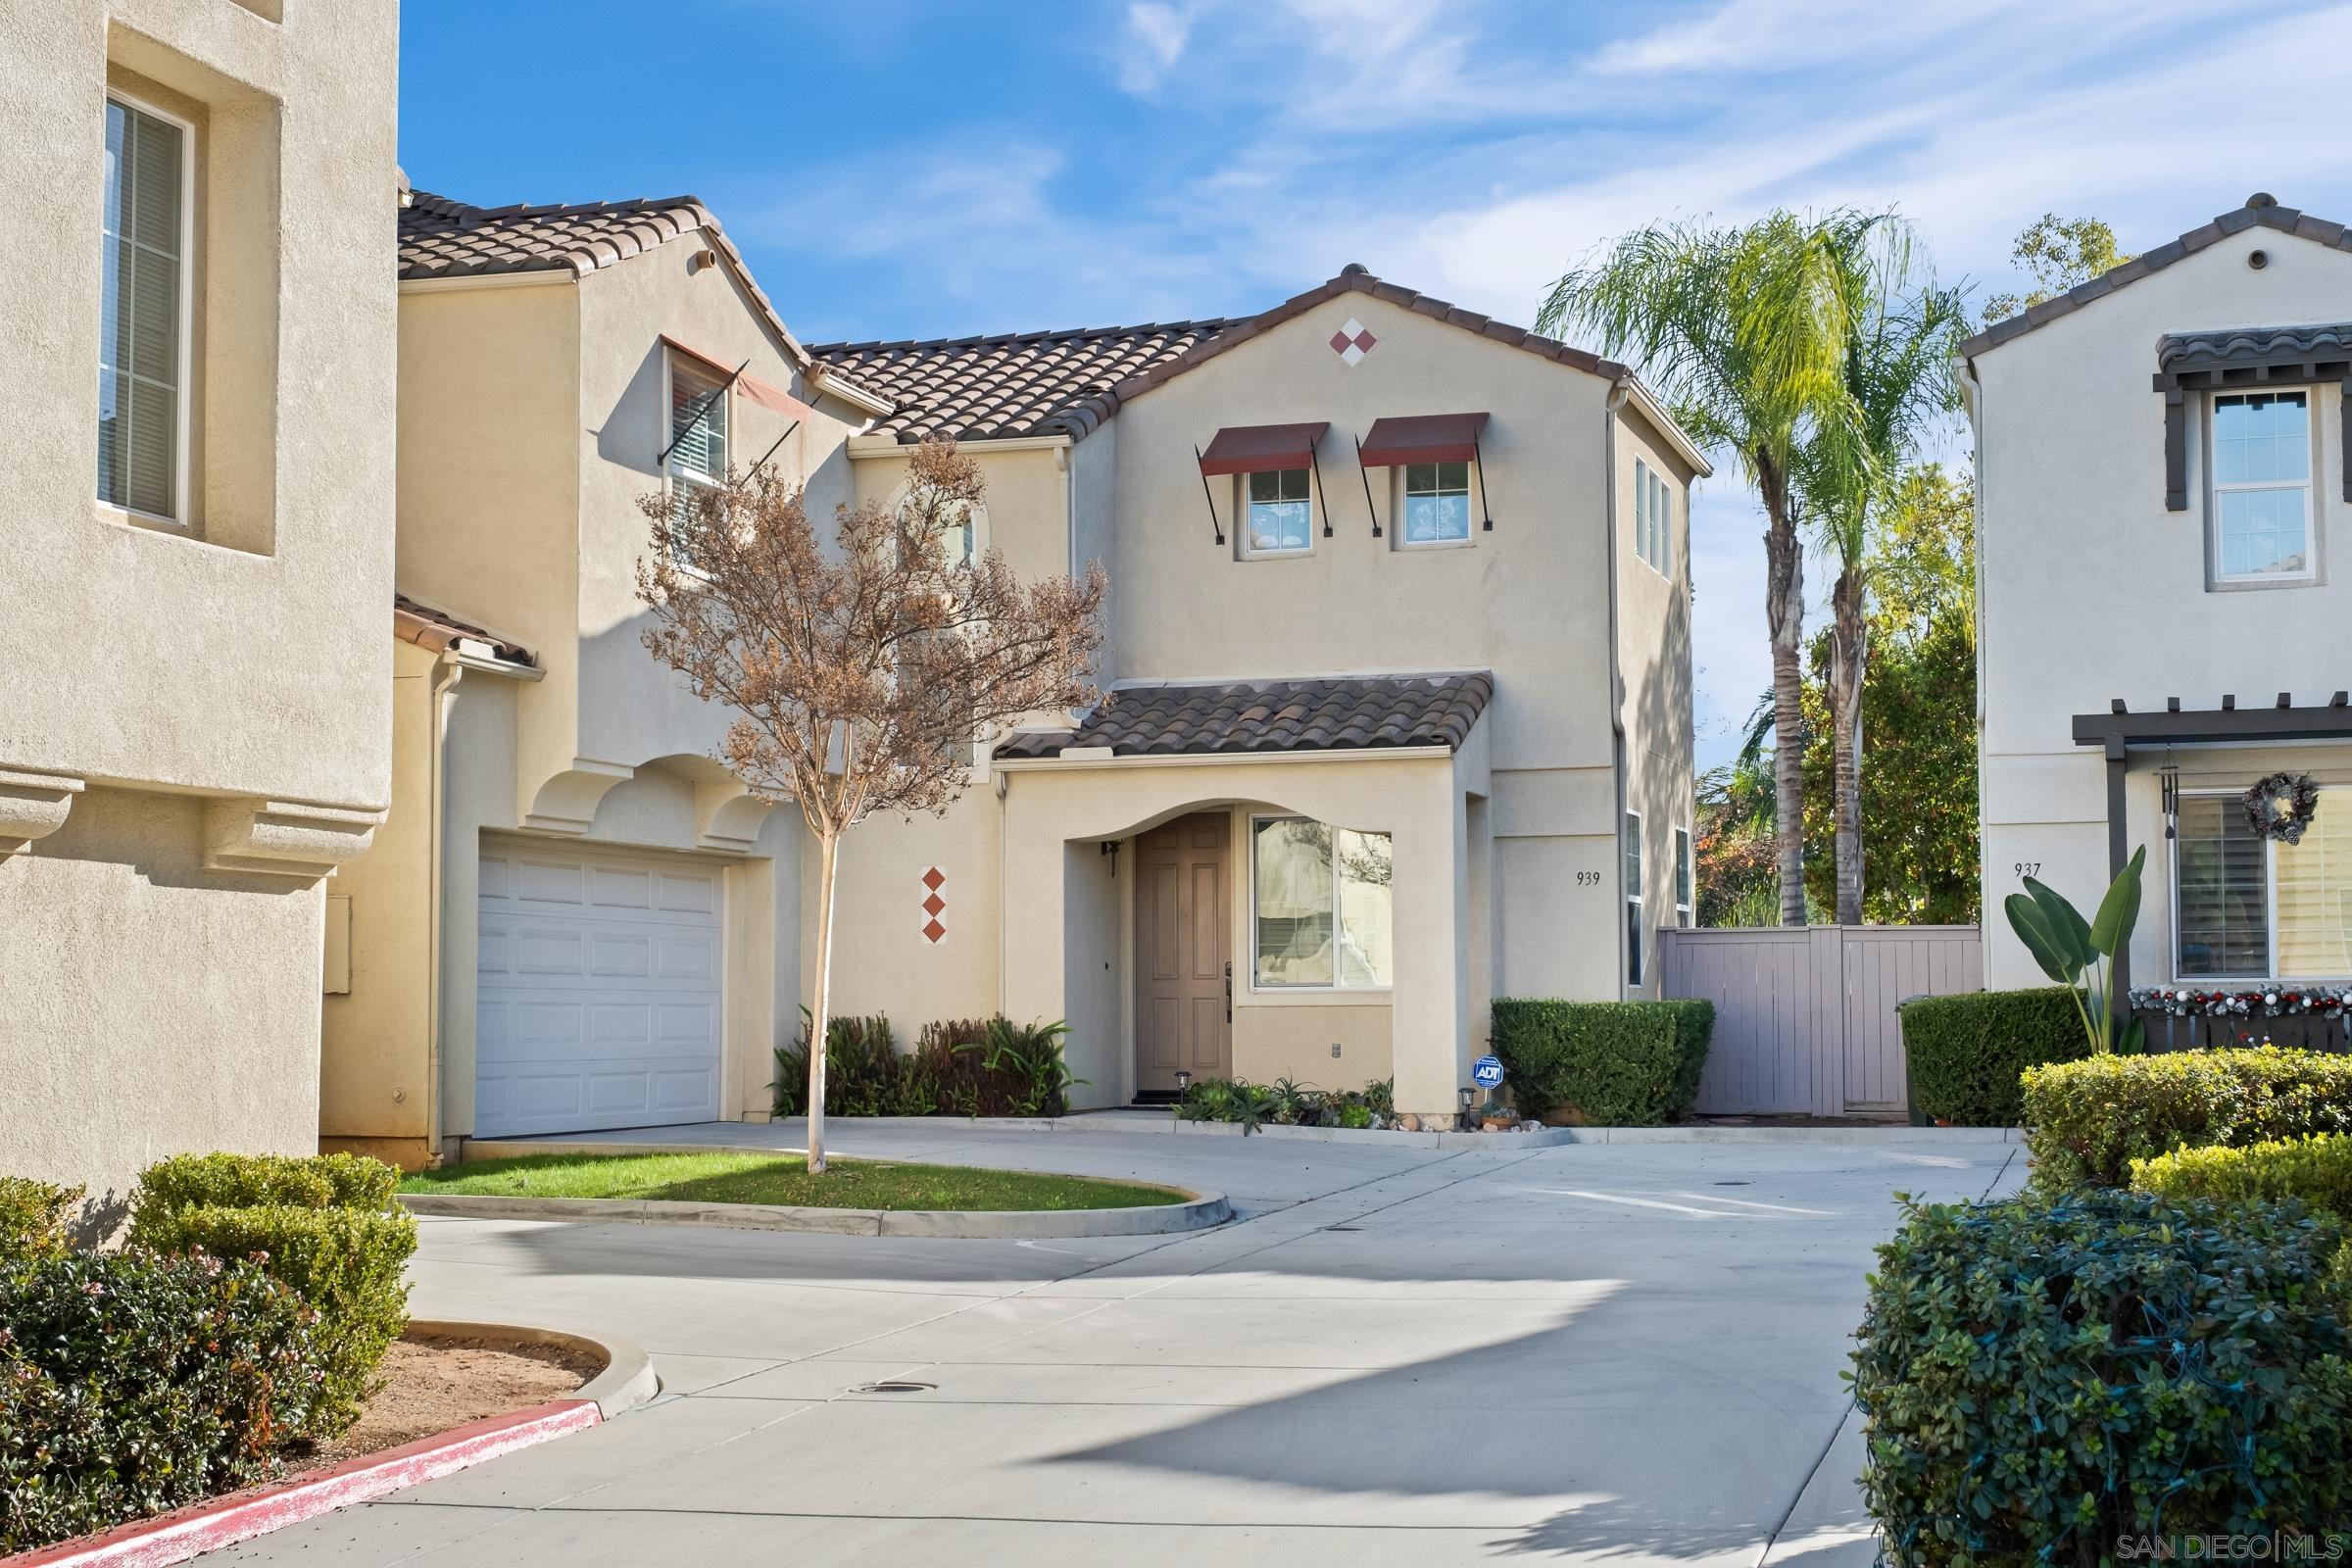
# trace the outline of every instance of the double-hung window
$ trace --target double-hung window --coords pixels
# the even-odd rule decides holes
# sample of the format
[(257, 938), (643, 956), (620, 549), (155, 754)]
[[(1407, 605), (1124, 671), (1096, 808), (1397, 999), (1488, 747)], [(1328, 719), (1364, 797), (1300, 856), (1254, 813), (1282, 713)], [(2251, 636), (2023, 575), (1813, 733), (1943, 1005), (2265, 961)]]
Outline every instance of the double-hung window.
[(1692, 925), (1693, 904), (1693, 881), (1690, 831), (1679, 826), (1674, 829), (1675, 874), (1677, 928), (1689, 928)]
[(1247, 537), (1249, 553), (1253, 556), (1306, 553), (1310, 548), (1310, 470), (1302, 467), (1257, 471), (1247, 474)]
[(2293, 845), (2265, 840), (2250, 825), (2237, 792), (2182, 792), (2178, 803), (2176, 854), (2176, 975), (2183, 980), (2352, 979), (2352, 790), (2323, 789), (2320, 806), (2302, 839)]
[(672, 516), (682, 520), (687, 516), (694, 488), (723, 485), (728, 467), (728, 376), (714, 368), (673, 350), (667, 354), (669, 394), (668, 450), (665, 466), (671, 482)]
[(2211, 406), (2214, 573), (2219, 582), (2272, 582), (2312, 576), (2312, 448), (2309, 393), (2303, 391), (2216, 395)]
[(119, 98), (106, 100), (97, 483), (99, 502), (150, 518), (184, 525), (187, 519), (187, 425), (192, 131), (186, 124)]
[(1629, 811), (1624, 816), (1623, 839), (1623, 873), (1626, 904), (1627, 953), (1627, 985), (1641, 987), (1644, 978), (1642, 819), (1638, 813)]
[(1470, 465), (1464, 461), (1405, 465), (1403, 470), (1403, 544), (1465, 543), (1470, 537)]
[(1390, 987), (1393, 979), (1392, 840), (1389, 834), (1358, 832), (1300, 817), (1258, 817), (1251, 822), (1252, 983), (1259, 989), (1373, 989)]
[(1634, 527), (1637, 554), (1643, 562), (1662, 574), (1671, 577), (1672, 492), (1664, 477), (1650, 468), (1644, 461), (1637, 460), (1635, 467)]

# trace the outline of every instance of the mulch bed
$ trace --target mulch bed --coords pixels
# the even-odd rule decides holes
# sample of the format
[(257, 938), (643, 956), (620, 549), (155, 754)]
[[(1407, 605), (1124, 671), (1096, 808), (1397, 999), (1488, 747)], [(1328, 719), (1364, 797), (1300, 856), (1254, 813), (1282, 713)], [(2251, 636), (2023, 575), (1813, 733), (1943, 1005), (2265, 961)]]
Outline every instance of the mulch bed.
[(385, 1386), (365, 1404), (359, 1421), (336, 1441), (286, 1456), (289, 1471), (306, 1471), (390, 1448), (473, 1422), (569, 1396), (604, 1368), (600, 1356), (557, 1346), (508, 1346), (467, 1339), (406, 1339), (394, 1343), (378, 1370)]

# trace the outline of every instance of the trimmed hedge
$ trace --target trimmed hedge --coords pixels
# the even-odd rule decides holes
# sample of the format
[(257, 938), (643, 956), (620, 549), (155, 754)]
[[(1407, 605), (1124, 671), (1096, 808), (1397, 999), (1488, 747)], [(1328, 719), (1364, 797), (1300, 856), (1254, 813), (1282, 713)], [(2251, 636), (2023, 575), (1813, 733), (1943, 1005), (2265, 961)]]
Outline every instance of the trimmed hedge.
[(2198, 1199), (2226, 1201), (2297, 1200), (2343, 1222), (2352, 1222), (2352, 1137), (2338, 1135), (2256, 1144), (2241, 1148), (2216, 1147), (2178, 1150), (2168, 1154), (2132, 1161), (2132, 1187), (2174, 1200)]
[(143, 1173), (134, 1196), (130, 1242), (166, 1253), (201, 1252), (221, 1258), (255, 1260), (318, 1310), (322, 1377), (311, 1425), (316, 1436), (330, 1437), (347, 1430), (377, 1384), (375, 1369), (407, 1325), (405, 1264), (417, 1246), (415, 1220), (391, 1201), (400, 1172), (388, 1164), (346, 1153), (306, 1158), (214, 1154), (169, 1158)]
[(79, 1187), (67, 1188), (29, 1178), (0, 1175), (0, 1263), (23, 1257), (52, 1255), (66, 1250), (71, 1244), (70, 1221), (86, 1189)]
[(2020, 1125), (2023, 1115), (2022, 1074), (2027, 1067), (2082, 1058), (2090, 1048), (2070, 987), (2051, 987), (1918, 998), (1902, 1004), (1900, 1017), (1913, 1107), (1926, 1116), (1961, 1126), (2009, 1127)]
[(2341, 1232), (2292, 1204), (2222, 1208), (2117, 1191), (1981, 1205), (1911, 1205), (1899, 1234), (1881, 1250), (1853, 1357), (1852, 1381), (1869, 1441), (1863, 1494), (1882, 1530), (1884, 1560), (1898, 1567), (2032, 1562), (2110, 1563), (2127, 1536), (2268, 1533), (2281, 1526), (2323, 1527), (2352, 1517), (2352, 1345), (2325, 1275)]
[(2352, 1133), (2352, 1057), (2264, 1046), (2252, 1049), (2086, 1057), (2079, 1061), (2029, 1068), (2024, 1075), (2024, 1109), (2036, 1185), (2047, 1191), (2085, 1186), (2116, 1187), (2130, 1183), (2132, 1162), (2184, 1148), (2240, 1147), (2321, 1134)]
[(1687, 1114), (1694, 1102), (1714, 1022), (1713, 1004), (1703, 1000), (1605, 1003), (1498, 999), (1493, 1003), (1492, 1052), (1503, 1062), (1512, 1099), (1523, 1113), (1538, 1117), (1556, 1107), (1572, 1107), (1588, 1125), (1663, 1126)]
[(207, 1257), (165, 1258), (143, 1250), (84, 1254), (62, 1250), (0, 1265), (0, 1554), (13, 1553), (190, 1503), (267, 1478), (280, 1447), (311, 1434), (325, 1359), (315, 1330), (318, 1314), (258, 1265)]

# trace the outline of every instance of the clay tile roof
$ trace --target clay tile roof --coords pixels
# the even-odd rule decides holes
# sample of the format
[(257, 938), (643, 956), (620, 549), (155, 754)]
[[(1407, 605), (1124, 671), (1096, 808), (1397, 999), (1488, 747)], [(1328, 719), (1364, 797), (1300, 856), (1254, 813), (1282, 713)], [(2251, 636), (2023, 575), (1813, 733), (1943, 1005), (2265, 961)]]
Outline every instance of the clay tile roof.
[(2278, 205), (2268, 193), (2256, 192), (2246, 204), (2025, 312), (1992, 324), (1961, 344), (1960, 354), (1968, 359), (2016, 338), (2206, 248), (2228, 236), (2260, 226), (2340, 250), (2352, 251), (2352, 234), (2344, 225)]
[(1066, 747), (1110, 749), (1117, 756), (1200, 755), (1461, 746), (1493, 694), (1492, 675), (1482, 672), (1350, 677), (1312, 680), (1140, 685), (1118, 687), (1107, 703), (1090, 712), (1075, 730), (1020, 732), (996, 750), (998, 758), (1053, 758)]
[(443, 280), (500, 273), (565, 271), (578, 278), (689, 234), (699, 233), (743, 286), (788, 358), (827, 390), (877, 413), (889, 406), (887, 400), (846, 374), (826, 375), (793, 335), (713, 214), (695, 196), (576, 204), (517, 205), (486, 209), (411, 187), (402, 172), (395, 181), (398, 216), (398, 276), (404, 281)]
[(876, 422), (872, 431), (911, 443), (933, 435), (974, 440), (1060, 434), (1082, 439), (1115, 411), (1114, 385), (1178, 357), (1234, 323), (1212, 318), (1130, 326), (1001, 334), (943, 340), (843, 343), (811, 346), (811, 356), (895, 402), (898, 411)]
[(2292, 326), (2267, 326), (2215, 329), (2165, 335), (2158, 340), (2159, 370), (2184, 370), (2248, 362), (2300, 358), (2321, 358), (2340, 362), (2352, 354), (2352, 321)]
[(528, 649), (499, 633), (484, 628), (425, 603), (396, 592), (392, 601), (395, 636), (437, 652), (462, 639), (490, 645), (498, 658), (511, 662), (529, 665), (537, 662)]

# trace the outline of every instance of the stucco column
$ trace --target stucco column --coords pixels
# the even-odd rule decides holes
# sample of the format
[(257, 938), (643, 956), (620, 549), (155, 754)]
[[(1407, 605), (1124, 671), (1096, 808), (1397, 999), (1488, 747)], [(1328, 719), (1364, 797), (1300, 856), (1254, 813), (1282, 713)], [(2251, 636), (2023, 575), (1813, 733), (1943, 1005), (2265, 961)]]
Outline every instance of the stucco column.
[(1004, 803), (1005, 851), (1002, 876), (1003, 1006), (1006, 1017), (1022, 1021), (1066, 1017), (1064, 979), (1065, 934), (1065, 856), (1062, 834), (1045, 790), (1025, 790), (1016, 785), (1008, 790)]
[(1394, 949), (1393, 1051), (1396, 1103), (1399, 1112), (1449, 1118), (1459, 1111), (1459, 1088), (1467, 1081), (1468, 908), (1466, 822), (1463, 800), (1454, 787), (1451, 767), (1433, 767), (1409, 785), (1409, 801), (1401, 801), (1393, 845)]

